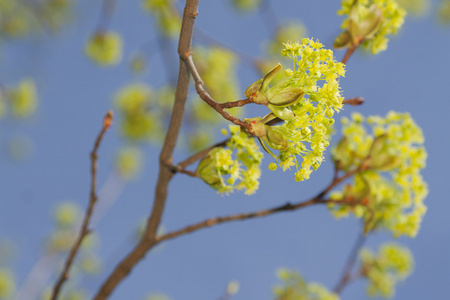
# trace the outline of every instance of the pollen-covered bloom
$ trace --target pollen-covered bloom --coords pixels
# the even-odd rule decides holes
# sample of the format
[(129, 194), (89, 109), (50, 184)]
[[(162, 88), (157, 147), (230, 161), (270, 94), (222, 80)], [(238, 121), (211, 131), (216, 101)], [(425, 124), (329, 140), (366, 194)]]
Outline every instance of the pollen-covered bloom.
[[(231, 137), (227, 143), (227, 148), (219, 147), (212, 149), (199, 163), (196, 173), (201, 179), (220, 193), (229, 193), (235, 190), (245, 190), (245, 194), (249, 195), (254, 193), (258, 188), (261, 171), (259, 166), (263, 157), (263, 155), (256, 143), (254, 139), (241, 132), (239, 126), (230, 125), (229, 129)], [(229, 134), (226, 130), (223, 130), (225, 134)]]
[[(332, 194), (332, 199), (347, 201), (346, 205), (338, 206), (330, 206), (334, 215), (340, 217), (353, 213), (364, 220), (365, 233), (381, 228), (391, 231), (394, 236), (407, 235), (412, 237), (416, 235), (420, 227), (421, 221), (426, 211), (426, 207), (423, 202), (428, 192), (427, 186), (420, 173), (425, 166), (426, 156), (422, 131), (407, 113), (389, 112), (385, 118), (374, 116), (368, 117), (366, 121), (361, 114), (354, 113), (351, 119), (343, 118), (343, 137), (336, 147), (332, 150), (333, 159), (338, 169), (344, 171), (349, 171), (361, 168), (360, 172), (355, 176), (354, 182), (346, 185), (342, 191)], [(367, 131), (367, 127), (371, 127), (371, 131)]]
[[(310, 39), (302, 39), (301, 42), (287, 42), (281, 54), (293, 60), (293, 68), (284, 70), (283, 77), (272, 87), (268, 86), (270, 82), (282, 68), (278, 65), (266, 74), (264, 78), (252, 84), (246, 91), (246, 96), (256, 103), (267, 105), (272, 112), (263, 118), (255, 118), (246, 120), (250, 125), (249, 133), (259, 138), (264, 150), (270, 154), (276, 159), (279, 166), (285, 170), (295, 165), (297, 171), (295, 175), (296, 181), (308, 179), (313, 169), (317, 169), (323, 160), (323, 153), (329, 144), (328, 137), (328, 126), (334, 123), (333, 115), (341, 109), (343, 99), (339, 85), (338, 78), (345, 75), (344, 65), (335, 61), (331, 50), (323, 49), (323, 45)], [(284, 120), (284, 124), (277, 126), (270, 126), (266, 124), (276, 118)], [(278, 155), (273, 154), (272, 150), (279, 150)], [(276, 169), (271, 164), (271, 170)]]

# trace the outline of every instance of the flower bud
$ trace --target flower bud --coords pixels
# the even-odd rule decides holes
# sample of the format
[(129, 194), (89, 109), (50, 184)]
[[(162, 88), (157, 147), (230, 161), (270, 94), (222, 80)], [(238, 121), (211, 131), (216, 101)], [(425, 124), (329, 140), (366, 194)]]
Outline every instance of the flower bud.
[(397, 156), (389, 153), (388, 136), (385, 134), (380, 136), (375, 139), (370, 150), (368, 166), (369, 168), (378, 170), (383, 171), (389, 171), (397, 167), (400, 160)]
[(368, 40), (372, 39), (379, 29), (382, 21), (383, 16), (383, 12), (378, 6), (374, 4), (367, 8), (357, 2), (355, 2), (350, 12), (349, 17), (349, 25), (348, 30), (352, 38), (354, 45), (358, 45), (364, 40)]
[(261, 88), (262, 83), (263, 79), (259, 79), (259, 80), (250, 85), (245, 91), (244, 93), (247, 98), (249, 98)]
[(276, 130), (276, 126), (272, 127), (265, 125), (267, 126), (266, 130), (267, 132), (266, 136), (262, 137), (263, 141), (264, 141), (273, 149), (285, 151), (289, 147), (289, 143), (288, 142), (285, 138), (280, 131)]
[(303, 90), (299, 88), (286, 88), (282, 90), (273, 95), (268, 97), (268, 99), (269, 103), (275, 106), (282, 107), (284, 107), (292, 105), (299, 101), (304, 95), (305, 94)]
[(350, 34), (348, 30), (346, 30), (338, 35), (334, 41), (333, 46), (334, 48), (339, 49), (345, 48), (349, 46), (351, 44), (352, 40), (351, 34)]
[(271, 104), (268, 104), (268, 108), (272, 111), (273, 115), (274, 115), (279, 118), (286, 121), (291, 121), (295, 118), (295, 114), (293, 113), (291, 109), (284, 107), (278, 107)]
[(220, 188), (222, 184), (220, 177), (218, 176), (215, 162), (214, 156), (210, 154), (206, 156), (200, 161), (196, 171), (197, 175), (206, 183), (216, 190)]

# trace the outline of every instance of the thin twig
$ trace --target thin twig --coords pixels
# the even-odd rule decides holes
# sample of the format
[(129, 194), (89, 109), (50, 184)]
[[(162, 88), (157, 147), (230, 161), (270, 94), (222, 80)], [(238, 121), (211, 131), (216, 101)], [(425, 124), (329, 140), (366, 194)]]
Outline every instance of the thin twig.
[(350, 282), (361, 277), (360, 275), (356, 276), (352, 276), (352, 271), (357, 260), (359, 251), (363, 246), (366, 240), (366, 235), (360, 233), (351, 251), (346, 264), (343, 271), (340, 279), (333, 291), (337, 294), (340, 294), (346, 285)]
[(182, 123), (188, 93), (189, 83), (189, 70), (186, 60), (186, 54), (192, 51), (191, 43), (195, 19), (198, 14), (198, 4), (199, 0), (187, 0), (184, 10), (180, 35), (178, 50), (180, 65), (174, 105), (172, 110), (172, 114), (169, 126), (160, 156), (159, 171), (158, 180), (156, 185), (153, 206), (141, 239), (128, 255), (119, 263), (101, 286), (94, 299), (101, 300), (108, 298), (121, 281), (129, 274), (136, 264), (144, 258), (146, 254), (152, 247), (156, 245), (155, 239), (157, 230), (160, 224), (165, 207), (167, 196), (169, 183), (174, 174), (169, 165), (172, 163), (172, 156)]
[(354, 105), (352, 106), (360, 105), (364, 103), (364, 99), (361, 97), (356, 97), (352, 98), (343, 100), (342, 104)]
[(279, 206), (254, 212), (247, 213), (243, 213), (227, 216), (212, 218), (190, 225), (178, 230), (160, 236), (156, 238), (157, 243), (167, 240), (175, 238), (185, 234), (191, 233), (201, 229), (208, 228), (220, 224), (235, 221), (239, 221), (268, 216), (276, 213), (288, 211), (294, 211), (309, 206), (317, 204), (330, 204), (330, 203), (338, 205), (358, 205), (358, 203), (348, 201), (328, 199), (324, 199), (325, 195), (333, 188), (348, 178), (359, 172), (359, 168), (345, 174), (341, 177), (335, 179), (321, 192), (316, 196), (308, 200), (294, 204), (289, 203)]
[(244, 122), (237, 118), (224, 111), (220, 103), (217, 103), (207, 92), (204, 87), (204, 83), (199, 74), (192, 57), (192, 53), (186, 53), (186, 61), (188, 65), (191, 74), (195, 82), (196, 91), (200, 98), (204, 101), (219, 113), (226, 119), (233, 123), (233, 124), (238, 125), (243, 128), (247, 130), (249, 129), (249, 123)]
[(248, 104), (253, 103), (255, 103), (251, 100), (249, 99), (245, 99), (243, 100), (239, 100), (231, 102), (219, 103), (218, 107), (219, 106), (222, 109), (226, 109), (238, 107), (241, 107)]
[(89, 224), (95, 205), (98, 199), (96, 193), (97, 180), (96, 176), (97, 172), (98, 149), (105, 133), (111, 125), (113, 117), (112, 111), (108, 111), (104, 118), (103, 124), (102, 128), (95, 141), (93, 149), (91, 153), (91, 182), (89, 202), (83, 222), (78, 236), (70, 251), (63, 269), (55, 285), (50, 300), (56, 300), (64, 283), (69, 277), (69, 271), (84, 238), (90, 233)]
[(229, 138), (225, 140), (208, 147), (194, 154), (178, 164), (176, 165), (177, 169), (184, 169), (188, 166), (194, 163), (198, 160), (202, 158), (206, 155), (213, 149), (219, 147), (225, 147), (228, 142), (230, 139)]
[(351, 45), (350, 45), (347, 50), (341, 62), (346, 65), (348, 60), (355, 51), (357, 48), (357, 46)]

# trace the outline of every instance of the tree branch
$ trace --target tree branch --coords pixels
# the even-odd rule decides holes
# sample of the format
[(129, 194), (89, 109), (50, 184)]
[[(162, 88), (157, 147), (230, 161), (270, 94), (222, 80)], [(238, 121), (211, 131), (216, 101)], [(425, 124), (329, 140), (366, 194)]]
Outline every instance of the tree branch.
[(347, 62), (351, 56), (355, 51), (357, 48), (357, 46), (351, 45), (347, 48), (347, 50), (341, 62), (344, 64), (347, 64)]
[(102, 285), (94, 299), (98, 300), (105, 299), (111, 294), (118, 285), (131, 271), (133, 267), (137, 264), (156, 243), (156, 232), (161, 220), (164, 210), (167, 197), (169, 183), (174, 174), (170, 166), (172, 162), (172, 156), (179, 133), (184, 113), (188, 93), (189, 81), (189, 70), (186, 60), (186, 54), (191, 52), (191, 43), (195, 19), (198, 14), (197, 10), (199, 0), (187, 0), (184, 10), (179, 42), (178, 51), (180, 58), (180, 65), (174, 105), (168, 131), (161, 151), (158, 181), (155, 190), (155, 196), (152, 209), (146, 225), (144, 233), (141, 239), (131, 252), (119, 263)]
[(233, 123), (233, 124), (238, 125), (248, 131), (249, 127), (249, 123), (244, 122), (237, 118), (224, 111), (220, 103), (216, 102), (207, 92), (204, 87), (204, 84), (193, 61), (192, 55), (189, 51), (185, 54), (186, 56), (186, 61), (192, 76), (195, 82), (196, 91), (200, 98), (204, 101), (219, 113), (226, 119)]
[(255, 103), (249, 99), (245, 99), (243, 100), (239, 100), (231, 102), (219, 103), (218, 107), (219, 106), (222, 109), (226, 109), (238, 107), (241, 107), (250, 103)]
[(225, 140), (208, 147), (192, 155), (183, 161), (178, 164), (177, 164), (176, 168), (179, 169), (183, 169), (190, 165), (194, 163), (205, 156), (213, 149), (217, 147), (225, 147), (228, 142), (230, 139), (229, 138)]
[(362, 276), (358, 273), (357, 276), (353, 277), (351, 273), (354, 266), (357, 260), (359, 251), (363, 246), (365, 242), (366, 238), (366, 236), (362, 233), (360, 233), (351, 251), (341, 277), (338, 283), (334, 289), (333, 291), (337, 294), (341, 293), (345, 286), (353, 280), (360, 278)]
[(96, 203), (98, 199), (96, 193), (97, 177), (96, 179), (97, 169), (98, 149), (105, 133), (111, 125), (113, 117), (112, 111), (108, 111), (104, 118), (103, 126), (95, 141), (93, 149), (91, 153), (91, 183), (89, 203), (86, 212), (79, 234), (75, 242), (70, 251), (63, 269), (55, 285), (50, 300), (56, 300), (61, 290), (64, 283), (69, 277), (69, 270), (73, 263), (84, 238), (89, 234), (90, 230), (88, 229), (90, 220)]
[(212, 218), (190, 225), (178, 230), (160, 236), (156, 238), (157, 243), (174, 238), (202, 229), (211, 227), (215, 225), (236, 221), (241, 221), (256, 218), (268, 216), (276, 213), (288, 211), (294, 211), (309, 206), (317, 204), (328, 204), (332, 203), (338, 205), (360, 205), (358, 203), (347, 201), (328, 199), (324, 199), (325, 195), (334, 187), (346, 179), (357, 173), (360, 169), (359, 168), (345, 174), (341, 177), (335, 179), (321, 192), (316, 196), (308, 200), (294, 204), (288, 203), (273, 208), (247, 213), (243, 213), (227, 216)]
[(354, 105), (352, 106), (360, 105), (364, 103), (364, 99), (361, 97), (356, 97), (352, 98), (343, 100), (343, 102), (341, 103), (345, 104)]

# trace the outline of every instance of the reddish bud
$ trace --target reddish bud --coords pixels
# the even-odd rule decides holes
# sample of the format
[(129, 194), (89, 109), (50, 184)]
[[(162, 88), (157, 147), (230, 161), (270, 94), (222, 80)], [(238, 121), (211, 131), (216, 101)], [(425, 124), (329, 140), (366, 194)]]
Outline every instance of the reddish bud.
[(108, 129), (111, 125), (113, 121), (113, 113), (110, 109), (105, 116), (103, 122), (103, 127), (106, 129)]

